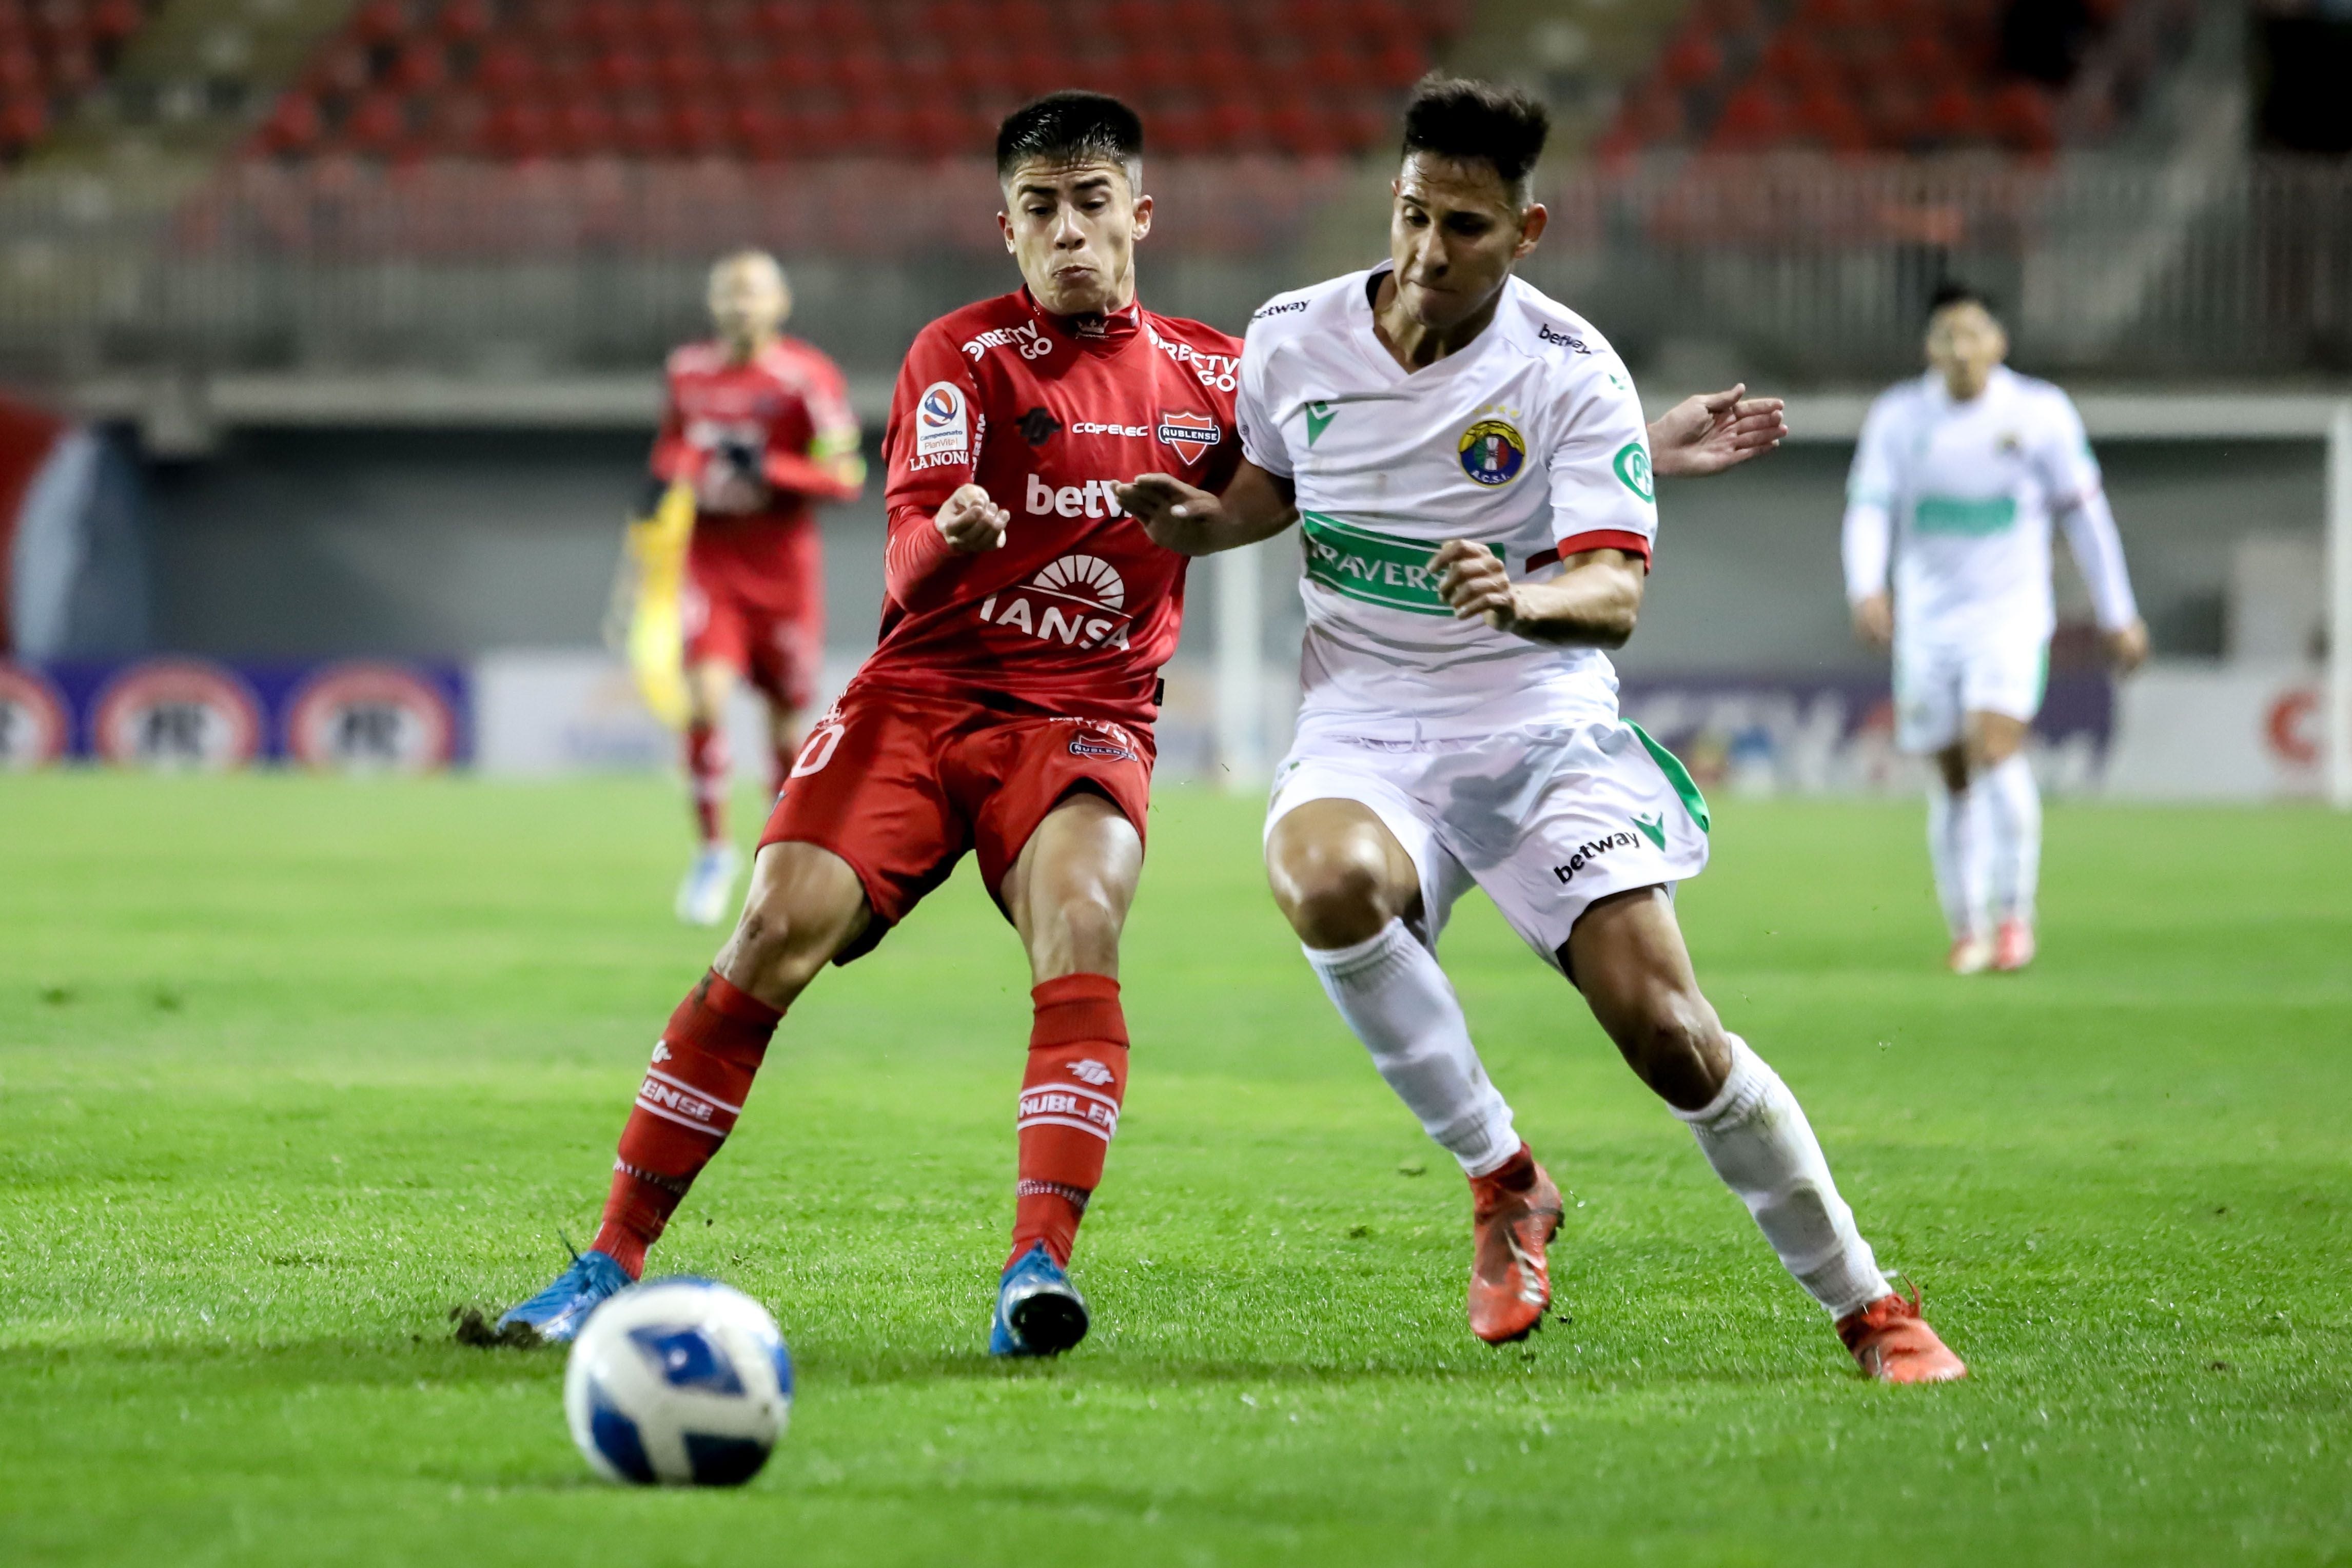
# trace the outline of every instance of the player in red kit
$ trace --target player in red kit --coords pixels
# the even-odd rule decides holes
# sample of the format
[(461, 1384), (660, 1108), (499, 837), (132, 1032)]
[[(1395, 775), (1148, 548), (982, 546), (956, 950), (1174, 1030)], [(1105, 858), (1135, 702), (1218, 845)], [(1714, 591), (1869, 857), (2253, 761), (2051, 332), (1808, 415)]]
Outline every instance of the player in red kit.
[(734, 1123), (781, 1016), (824, 965), (866, 952), (970, 851), (1028, 953), (1035, 1013), (1016, 1118), (1018, 1175), (1011, 1255), (1000, 1279), (990, 1348), (997, 1355), (1054, 1354), (1087, 1331), (1087, 1310), (1065, 1269), (1118, 1120), (1129, 1056), (1118, 978), (1118, 942), (1140, 870), (1160, 668), (1178, 640), (1185, 558), (1153, 543), (1115, 504), (1113, 486), (1152, 470), (1213, 491), (1238, 466), (1233, 412), (1240, 342), (1220, 331), (1146, 311), (1134, 298), (1133, 245), (1150, 232), (1152, 202), (1138, 193), (1141, 129), (1131, 110), (1102, 95), (1063, 92), (1015, 111), (998, 134), (1003, 234), (1026, 287), (936, 321), (917, 336), (899, 378), (885, 446), (888, 467), (887, 591), (878, 647), (800, 751), (765, 834), (737, 931), (664, 1030), (622, 1136), (612, 1190), (593, 1247), (551, 1286), (500, 1320), (541, 1339), (571, 1339), (593, 1307), (642, 1272), (646, 1250)]
[(803, 722), (821, 666), (824, 637), (823, 570), (814, 502), (856, 500), (864, 479), (858, 430), (839, 369), (815, 347), (780, 334), (792, 303), (782, 271), (766, 253), (747, 250), (724, 258), (712, 268), (708, 297), (717, 337), (677, 349), (668, 361), (666, 413), (649, 466), (657, 487), (684, 482), (695, 489), (696, 513), (680, 607), (688, 701), (686, 753), (699, 834), (699, 849), (677, 893), (677, 913), (688, 922), (715, 926), (730, 912), (739, 862), (724, 822), (730, 767), (723, 728), (725, 708), (737, 682), (748, 679), (766, 700), (778, 787), (803, 737)]

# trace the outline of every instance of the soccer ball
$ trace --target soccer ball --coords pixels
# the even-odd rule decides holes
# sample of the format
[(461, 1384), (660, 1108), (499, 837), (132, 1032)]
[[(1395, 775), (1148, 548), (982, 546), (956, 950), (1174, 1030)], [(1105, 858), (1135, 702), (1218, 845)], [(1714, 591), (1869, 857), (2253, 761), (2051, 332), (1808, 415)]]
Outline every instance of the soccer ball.
[(574, 1443), (594, 1469), (613, 1481), (644, 1484), (732, 1486), (741, 1484), (761, 1470), (788, 1421), (794, 1384), (790, 1354), (770, 1313), (741, 1291), (712, 1280), (676, 1276), (625, 1289), (594, 1310), (571, 1350), (565, 1382), (565, 1412)]

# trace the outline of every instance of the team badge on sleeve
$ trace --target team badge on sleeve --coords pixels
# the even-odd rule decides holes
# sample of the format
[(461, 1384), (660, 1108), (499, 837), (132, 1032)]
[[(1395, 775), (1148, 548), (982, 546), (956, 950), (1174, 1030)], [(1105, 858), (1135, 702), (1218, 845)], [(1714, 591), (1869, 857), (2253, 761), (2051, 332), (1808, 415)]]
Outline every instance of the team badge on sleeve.
[(1508, 421), (1489, 418), (1475, 422), (1464, 432), (1458, 444), (1459, 459), (1464, 471), (1475, 483), (1491, 488), (1507, 485), (1517, 477), (1524, 466), (1527, 451), (1525, 438)]
[(917, 406), (918, 458), (965, 453), (970, 447), (970, 416), (964, 391), (945, 381), (931, 384), (924, 391)]
[(1628, 442), (1614, 457), (1612, 466), (1621, 481), (1644, 502), (1653, 502), (1654, 499), (1653, 472), (1648, 453), (1639, 441)]
[(1188, 413), (1178, 414), (1162, 411), (1156, 431), (1157, 438), (1173, 448), (1187, 465), (1196, 463), (1221, 437), (1222, 431), (1215, 420), (1208, 416)]

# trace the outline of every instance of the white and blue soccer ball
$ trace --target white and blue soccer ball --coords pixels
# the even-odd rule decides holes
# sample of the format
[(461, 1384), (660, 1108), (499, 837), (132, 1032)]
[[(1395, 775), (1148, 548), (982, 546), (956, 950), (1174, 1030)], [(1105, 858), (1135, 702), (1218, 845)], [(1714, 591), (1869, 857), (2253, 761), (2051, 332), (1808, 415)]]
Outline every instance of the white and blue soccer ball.
[(772, 1317), (752, 1299), (727, 1285), (697, 1278), (678, 1277), (646, 1282), (612, 1297), (593, 1312), (571, 1350), (565, 1383), (565, 1408), (573, 1441), (591, 1465), (609, 1480), (635, 1484), (732, 1486), (747, 1481), (761, 1468), (788, 1422), (794, 1384), (790, 1355)]

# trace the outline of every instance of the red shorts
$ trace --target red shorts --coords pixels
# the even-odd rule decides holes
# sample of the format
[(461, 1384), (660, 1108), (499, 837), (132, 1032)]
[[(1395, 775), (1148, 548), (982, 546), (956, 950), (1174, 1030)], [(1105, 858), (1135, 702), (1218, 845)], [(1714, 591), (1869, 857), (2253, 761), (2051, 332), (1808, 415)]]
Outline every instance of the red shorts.
[(875, 916), (866, 933), (835, 959), (843, 963), (864, 953), (946, 878), (967, 850), (976, 851), (984, 885), (1002, 907), (1001, 885), (1031, 836), (1048, 813), (1070, 794), (1091, 788), (1105, 795), (1144, 834), (1154, 748), (1150, 731), (1106, 721), (1018, 714), (954, 699), (853, 688), (810, 731), (760, 842), (806, 842), (838, 855), (856, 872)]
[(820, 535), (813, 523), (728, 520), (698, 523), (680, 603), (687, 665), (715, 662), (729, 666), (779, 704), (798, 710), (810, 705), (821, 673), (824, 645), (824, 584)]

